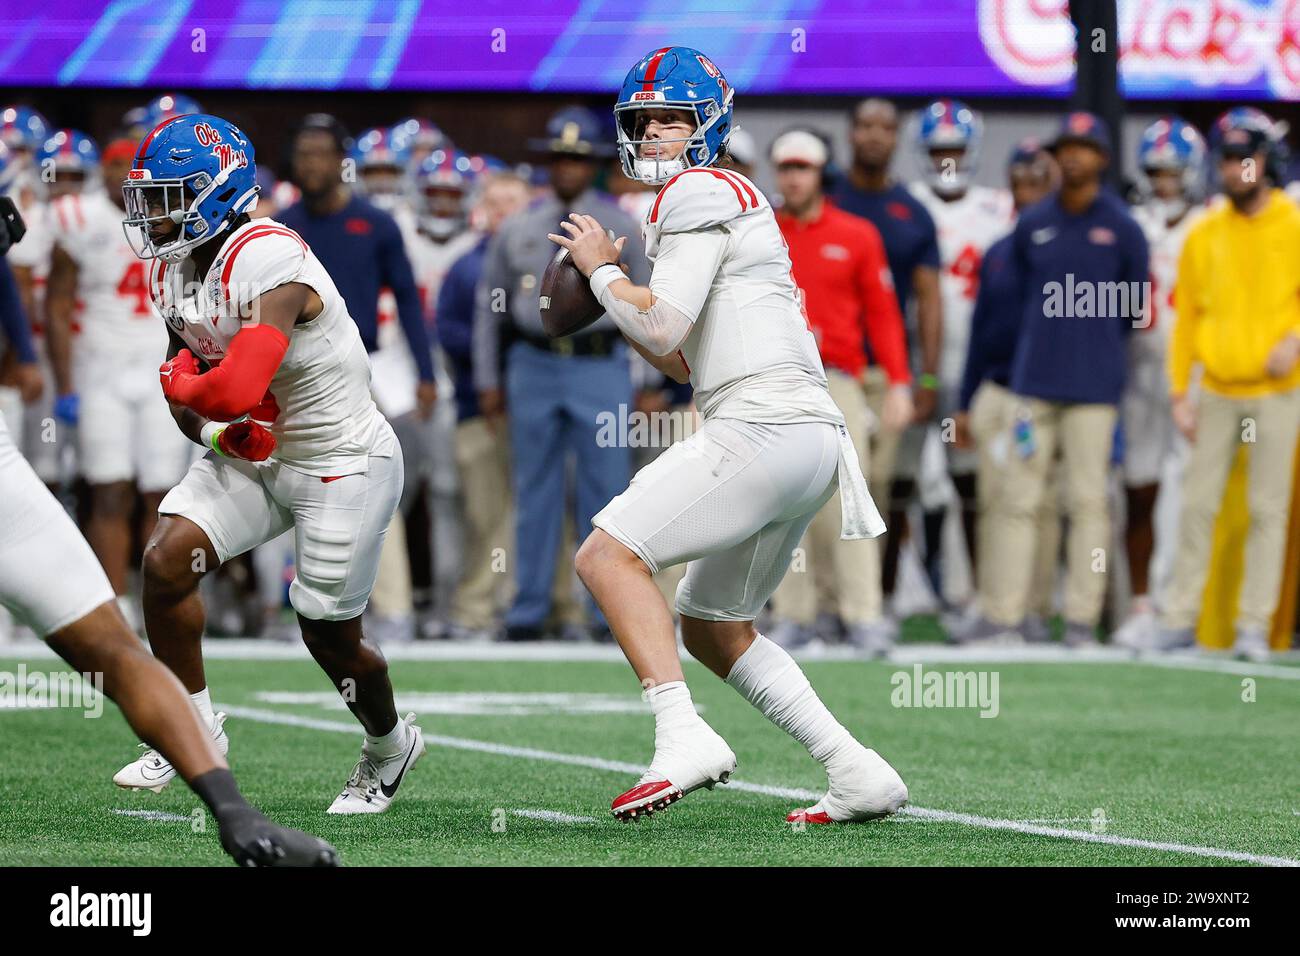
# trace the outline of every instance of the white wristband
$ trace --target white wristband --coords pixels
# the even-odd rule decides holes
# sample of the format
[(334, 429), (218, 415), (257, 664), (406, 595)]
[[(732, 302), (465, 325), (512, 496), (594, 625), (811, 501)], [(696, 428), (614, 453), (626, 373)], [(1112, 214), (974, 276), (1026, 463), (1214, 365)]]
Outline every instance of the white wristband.
[(589, 280), (591, 291), (598, 301), (607, 287), (614, 281), (627, 277), (619, 266), (607, 263), (597, 268), (592, 274)]

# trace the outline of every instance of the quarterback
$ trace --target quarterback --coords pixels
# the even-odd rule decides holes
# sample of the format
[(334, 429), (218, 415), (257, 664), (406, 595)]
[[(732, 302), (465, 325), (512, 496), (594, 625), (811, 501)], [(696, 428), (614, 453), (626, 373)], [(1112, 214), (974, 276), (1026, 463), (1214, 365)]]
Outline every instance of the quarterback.
[(690, 380), (703, 424), (691, 437), (674, 445), (635, 476), (629, 488), (598, 513), (576, 559), (578, 573), (600, 606), (646, 692), (655, 720), (655, 751), (645, 775), (611, 805), (615, 817), (627, 820), (661, 809), (694, 790), (726, 782), (737, 762), (728, 744), (698, 715), (684, 680), (671, 615), (651, 576), (663, 567), (690, 562), (675, 597), (686, 649), (806, 748), (827, 770), (829, 790), (816, 805), (791, 812), (789, 820), (813, 823), (858, 821), (892, 814), (907, 801), (907, 788), (889, 763), (857, 741), (827, 710), (792, 657), (754, 630), (754, 619), (786, 572), (794, 550), (817, 510), (841, 489), (843, 538), (877, 537), (885, 528), (868, 493), (842, 414), (831, 399), (816, 344), (804, 317), (781, 233), (769, 204), (748, 179), (720, 165), (732, 127), (732, 89), (714, 63), (694, 49), (670, 46), (647, 55), (628, 73), (615, 112), (623, 169), (630, 178), (661, 187), (643, 222), (647, 254), (654, 265), (649, 287), (635, 286), (615, 264), (626, 237), (613, 241), (595, 220), (575, 213), (551, 239), (566, 248), (614, 322), (648, 362), (679, 382)]
[[(374, 582), (379, 552), (402, 489), (402, 455), (391, 428), (375, 406), (369, 390), (370, 366), (358, 331), (329, 275), (297, 233), (272, 220), (248, 218), (257, 195), (253, 146), (235, 125), (212, 115), (190, 114), (165, 119), (141, 141), (123, 187), (127, 213), (124, 228), (139, 258), (151, 260), (146, 279), (151, 299), (172, 335), (169, 358), (160, 371), (162, 388), (182, 433), (210, 450), (165, 497), (142, 563), (145, 626), (154, 652), (182, 680), (223, 753), (229, 746), (222, 715), (213, 712), (200, 647), (205, 615), (197, 586), (205, 572), (292, 528), (297, 570), (289, 591), (305, 643), (365, 729), (361, 759), (328, 813), (381, 813), (425, 746), (413, 714), (398, 720), (385, 659), (362, 632), (361, 617)], [(163, 756), (151, 750), (118, 772), (114, 782), (131, 789), (162, 789), (176, 773)]]

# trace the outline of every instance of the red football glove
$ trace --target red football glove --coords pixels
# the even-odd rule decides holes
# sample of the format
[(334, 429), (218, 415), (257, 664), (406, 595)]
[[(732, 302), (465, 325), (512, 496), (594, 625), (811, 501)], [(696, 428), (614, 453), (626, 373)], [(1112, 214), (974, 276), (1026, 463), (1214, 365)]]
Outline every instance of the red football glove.
[(221, 428), (212, 436), (211, 445), (218, 453), (228, 457), (257, 462), (266, 460), (276, 448), (276, 441), (271, 432), (253, 420), (244, 420)]
[(169, 402), (176, 404), (182, 404), (176, 394), (179, 387), (189, 377), (198, 375), (198, 363), (190, 350), (183, 348), (173, 358), (163, 363), (160, 367), (160, 381), (163, 391)]

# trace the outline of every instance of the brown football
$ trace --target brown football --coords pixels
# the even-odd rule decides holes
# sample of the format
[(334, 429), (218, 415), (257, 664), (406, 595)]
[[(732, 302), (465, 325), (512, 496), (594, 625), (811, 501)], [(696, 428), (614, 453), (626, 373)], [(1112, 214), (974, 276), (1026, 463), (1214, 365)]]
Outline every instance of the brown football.
[[(539, 299), (541, 321), (546, 334), (551, 338), (560, 338), (577, 332), (591, 325), (604, 314), (604, 310), (591, 291), (589, 283), (574, 264), (568, 250), (560, 248), (548, 265), (543, 276)], [(628, 272), (627, 264), (619, 263), (624, 272)]]

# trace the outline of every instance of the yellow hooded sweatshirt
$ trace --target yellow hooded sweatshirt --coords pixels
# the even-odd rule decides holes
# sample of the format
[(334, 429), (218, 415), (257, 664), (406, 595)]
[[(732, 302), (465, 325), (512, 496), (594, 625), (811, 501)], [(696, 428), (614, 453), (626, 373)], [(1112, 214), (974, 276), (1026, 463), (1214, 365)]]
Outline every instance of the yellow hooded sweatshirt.
[(1274, 188), (1267, 204), (1253, 216), (1242, 215), (1229, 200), (1217, 203), (1189, 231), (1182, 250), (1174, 298), (1177, 318), (1171, 333), (1168, 361), (1171, 391), (1176, 395), (1186, 391), (1194, 363), (1204, 367), (1202, 387), (1226, 397), (1246, 398), (1284, 392), (1300, 387), (1300, 363), (1284, 378), (1272, 378), (1264, 368), (1270, 351), (1289, 334), (1300, 335), (1300, 207), (1283, 192)]

